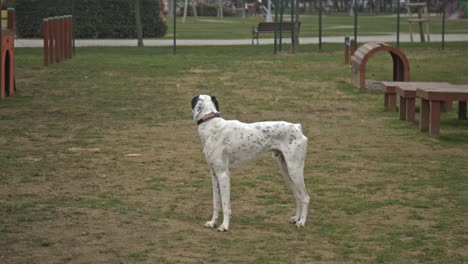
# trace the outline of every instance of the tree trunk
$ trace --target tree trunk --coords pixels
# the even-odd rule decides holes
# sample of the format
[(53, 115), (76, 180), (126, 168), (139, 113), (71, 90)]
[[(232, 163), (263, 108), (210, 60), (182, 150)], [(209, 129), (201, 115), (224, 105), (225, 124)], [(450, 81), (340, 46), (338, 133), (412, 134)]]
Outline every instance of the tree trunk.
[(138, 46), (144, 46), (143, 41), (142, 25), (141, 20), (141, 0), (135, 0), (135, 13), (136, 25), (136, 29), (138, 41)]
[(197, 7), (196, 9), (197, 4), (196, 0), (192, 0), (192, 4), (193, 14), (194, 17), (197, 17)]
[(218, 6), (217, 17), (219, 18), (223, 18), (223, 1), (221, 0), (218, 1)]
[(184, 24), (186, 19), (188, 7), (188, 0), (185, 0), (184, 9), (183, 19), (182, 21)]

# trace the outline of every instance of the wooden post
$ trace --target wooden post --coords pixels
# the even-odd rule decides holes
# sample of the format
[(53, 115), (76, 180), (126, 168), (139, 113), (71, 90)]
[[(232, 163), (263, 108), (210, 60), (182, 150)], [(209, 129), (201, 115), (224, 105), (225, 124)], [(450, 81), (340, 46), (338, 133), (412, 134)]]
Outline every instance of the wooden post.
[(400, 96), (400, 101), (399, 116), (401, 121), (406, 120), (406, 113), (407, 109), (405, 108), (407, 107), (406, 100), (408, 99), (403, 96)]
[(430, 110), (429, 101), (425, 99), (421, 99), (420, 114), (420, 126), (419, 124), (420, 131), (427, 131), (429, 127), (429, 116)]
[(48, 42), (49, 40), (48, 46), (48, 50), (49, 56), (48, 63), (51, 64), (55, 63), (55, 54), (54, 43), (55, 39), (54, 30), (54, 25), (53, 18), (49, 18), (47, 19), (48, 27)]
[(415, 120), (415, 97), (409, 98), (410, 97), (406, 98), (406, 121), (413, 123)]
[[(356, 50), (356, 42), (353, 38), (350, 42), (350, 56), (353, 56)], [(351, 64), (351, 61), (350, 62)]]
[(43, 27), (43, 41), (44, 39), (43, 46), (44, 64), (45, 66), (49, 65), (49, 48), (50, 50), (49, 41), (49, 23), (48, 19), (43, 19), (42, 25)]
[(441, 101), (431, 100), (430, 103), (430, 113), (429, 128), (429, 132), (431, 136), (439, 136), (440, 132), (440, 107)]
[(59, 22), (57, 17), (55, 17), (53, 18), (54, 28), (54, 44), (55, 58), (55, 62), (60, 62), (60, 52), (61, 54), (60, 47), (60, 37)]
[(66, 51), (67, 49), (66, 58), (68, 59), (72, 58), (72, 42), (71, 25), (72, 21), (71, 20), (71, 16), (66, 16)]
[[(7, 96), (6, 89), (8, 88), (4, 87), (4, 82), (2, 78), (0, 78), (0, 99), (2, 99), (6, 97)], [(3, 38), (2, 35), (3, 32), (2, 28), (2, 24), (1, 13), (0, 15), (0, 43)], [(0, 75), (1, 77), (1, 73), (4, 71), (3, 67), (5, 66), (1, 65), (4, 63), (0, 63)], [(4, 1), (0, 1), (0, 10), (1, 12), (2, 2)]]
[(15, 18), (15, 12), (14, 8), (8, 8), (7, 11), (7, 29), (14, 30)]
[(60, 61), (63, 61), (64, 59), (64, 39), (64, 18), (62, 17), (58, 17), (59, 25), (59, 43), (60, 51), (59, 55), (60, 57)]
[(458, 119), (461, 120), (466, 120), (467, 118), (467, 102), (465, 101), (459, 101), (458, 115)]
[(344, 54), (345, 58), (345, 64), (348, 65), (349, 65), (350, 59), (350, 45), (349, 36), (347, 36), (346, 35), (344, 44), (345, 50)]

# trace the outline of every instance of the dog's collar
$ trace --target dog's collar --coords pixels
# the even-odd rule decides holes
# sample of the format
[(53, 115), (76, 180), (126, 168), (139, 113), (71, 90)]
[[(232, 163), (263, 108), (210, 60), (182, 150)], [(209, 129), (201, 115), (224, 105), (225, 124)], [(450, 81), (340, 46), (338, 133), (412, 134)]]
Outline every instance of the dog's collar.
[(197, 121), (197, 125), (199, 125), (214, 118), (219, 117), (220, 117), (220, 113), (219, 113), (212, 112), (204, 116), (199, 120)]

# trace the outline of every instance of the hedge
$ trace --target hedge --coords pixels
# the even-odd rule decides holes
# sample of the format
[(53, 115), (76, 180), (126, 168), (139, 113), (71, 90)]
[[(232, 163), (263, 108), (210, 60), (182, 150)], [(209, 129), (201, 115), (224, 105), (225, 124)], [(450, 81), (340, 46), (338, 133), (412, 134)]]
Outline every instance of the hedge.
[[(16, 32), (19, 37), (28, 38), (33, 38), (42, 37), (42, 29), (41, 25), (44, 18), (73, 14), (74, 20), (73, 19), (74, 34), (76, 38), (136, 38), (135, 13), (134, 0), (29, 0), (16, 0)], [(159, 5), (159, 0), (142, 0), (141, 7), (141, 14), (144, 37), (163, 37), (167, 31), (167, 25), (160, 16)]]

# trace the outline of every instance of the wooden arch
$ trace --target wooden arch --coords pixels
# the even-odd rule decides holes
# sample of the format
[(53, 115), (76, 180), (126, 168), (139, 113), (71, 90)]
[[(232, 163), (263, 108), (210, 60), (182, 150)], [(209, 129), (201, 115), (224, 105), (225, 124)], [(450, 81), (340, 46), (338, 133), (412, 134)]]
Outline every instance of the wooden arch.
[(380, 51), (388, 51), (392, 57), (393, 63), (393, 81), (409, 81), (410, 77), (410, 71), (408, 59), (406, 58), (405, 54), (398, 49), (390, 46), (390, 45), (383, 43), (370, 42), (363, 45), (358, 49), (356, 51), (352, 57), (352, 83), (356, 86), (362, 89), (366, 89), (366, 66), (368, 59), (376, 53)]
[[(14, 82), (15, 78), (14, 69), (14, 25), (15, 11), (12, 9), (8, 9), (7, 14), (7, 27), (5, 28), (2, 27), (3, 16), (0, 20), (0, 99), (3, 99), (4, 97), (13, 95), (15, 89)], [(1, 8), (1, 2), (0, 4), (0, 10)]]

